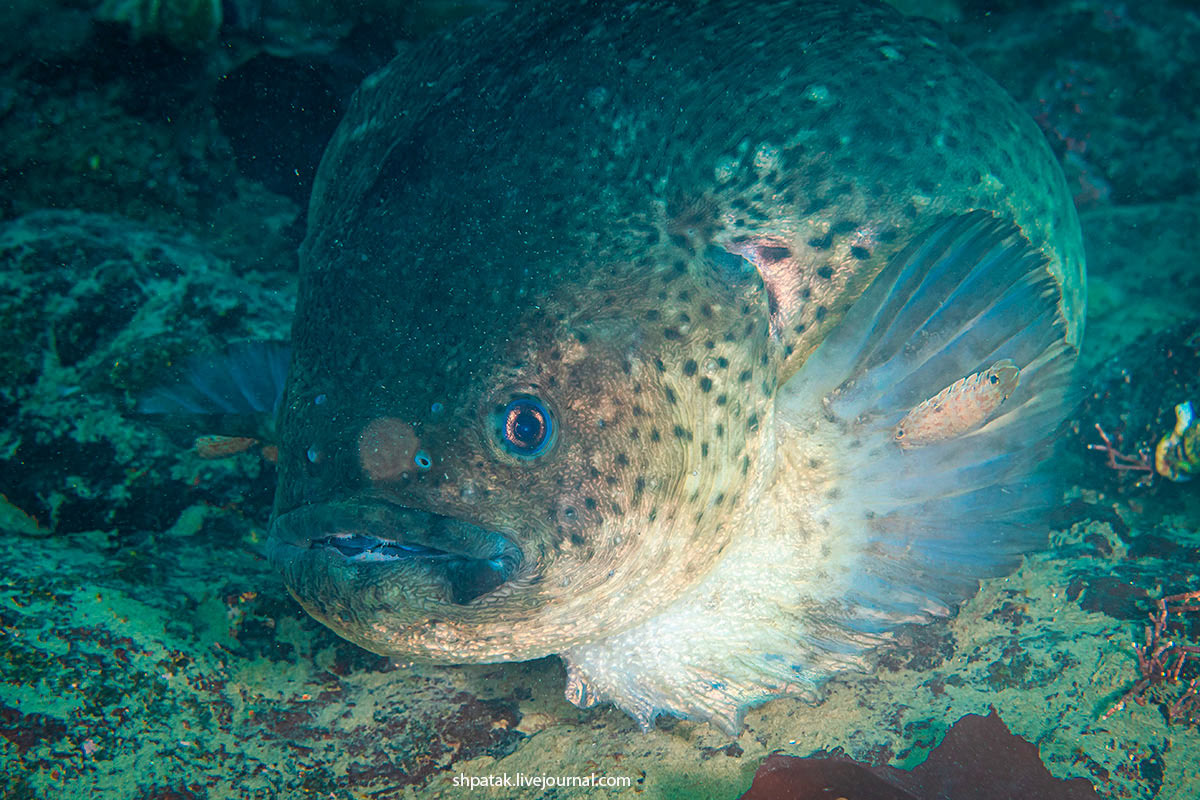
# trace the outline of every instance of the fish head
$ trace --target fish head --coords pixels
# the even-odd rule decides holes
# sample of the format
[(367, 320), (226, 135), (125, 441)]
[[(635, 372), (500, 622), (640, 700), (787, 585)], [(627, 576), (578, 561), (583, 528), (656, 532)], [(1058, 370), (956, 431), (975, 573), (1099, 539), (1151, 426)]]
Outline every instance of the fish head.
[[(308, 289), (297, 324), (296, 354), (284, 408), (280, 487), (271, 551), (292, 593), (314, 617), (366, 648), (405, 660), (456, 663), (530, 659), (611, 634), (665, 608), (716, 565), (769, 459), (771, 406), (778, 362), (763, 285), (752, 265), (725, 250), (702, 252), (669, 234), (655, 247), (620, 245), (621, 233), (609, 230), (601, 261), (589, 260), (584, 249), (512, 262), (498, 232), (486, 249), (490, 280), (454, 257), (455, 243), (440, 242), (438, 273), (405, 272), (403, 291), (373, 292), (371, 278), (342, 272), (336, 291)], [(388, 258), (422, 263), (423, 253), (400, 254), (392, 242)], [(338, 312), (339, 324), (323, 327), (318, 316)], [(481, 249), (457, 250), (477, 264)], [(301, 332), (321, 328), (325, 335), (307, 338)]]

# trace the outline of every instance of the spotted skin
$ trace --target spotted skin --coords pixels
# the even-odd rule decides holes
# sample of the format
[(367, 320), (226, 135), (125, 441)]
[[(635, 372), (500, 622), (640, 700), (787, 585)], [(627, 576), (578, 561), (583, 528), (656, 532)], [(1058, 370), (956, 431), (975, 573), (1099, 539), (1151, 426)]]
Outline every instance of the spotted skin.
[[(1077, 226), (1064, 183), (1038, 129), (993, 82), (974, 69), (940, 36), (910, 25), (888, 7), (866, 3), (651, 3), (631, 7), (567, 2), (476, 20), (401, 57), (365, 82), (329, 147), (314, 186), (294, 333), (295, 354), (281, 417), (282, 447), (273, 552), (291, 592), (312, 614), (355, 643), (402, 659), (455, 663), (531, 659), (593, 642), (662, 611), (710, 573), (729, 544), (761, 524), (756, 504), (776, 479), (775, 397), (872, 279), (911, 237), (940, 218), (982, 207), (1016, 222), (1064, 289), (1061, 307), (1076, 340), (1082, 311), (1082, 263)], [(520, 548), (520, 566), (498, 589), (464, 604), (449, 601), (443, 577), (416, 563), (357, 565), (309, 546), (316, 523), (297, 524), (295, 512), (338, 507), (324, 526), (341, 531), (359, 518), (374, 531), (398, 513), (391, 535), (430, 546), (467, 547), (471, 530), (497, 533)], [(517, 458), (497, 441), (495, 417), (520, 395), (539, 398), (558, 425), (554, 444), (535, 459)], [(391, 436), (430, 460), (412, 468), (359, 444), (366, 430), (373, 445)]]

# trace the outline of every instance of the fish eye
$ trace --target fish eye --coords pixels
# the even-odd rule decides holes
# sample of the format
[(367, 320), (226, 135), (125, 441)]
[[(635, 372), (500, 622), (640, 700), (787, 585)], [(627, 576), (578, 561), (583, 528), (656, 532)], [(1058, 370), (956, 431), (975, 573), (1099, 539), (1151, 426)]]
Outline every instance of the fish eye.
[(499, 421), (499, 437), (507, 452), (522, 458), (532, 458), (543, 454), (553, 442), (555, 430), (552, 415), (545, 405), (536, 398), (528, 396), (519, 396), (508, 403), (501, 413)]

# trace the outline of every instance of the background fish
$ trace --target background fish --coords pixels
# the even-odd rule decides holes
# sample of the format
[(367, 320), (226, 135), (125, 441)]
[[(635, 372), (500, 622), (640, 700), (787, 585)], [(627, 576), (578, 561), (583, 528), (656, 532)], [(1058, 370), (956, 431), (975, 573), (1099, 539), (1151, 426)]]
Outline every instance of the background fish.
[[(287, 394), (281, 412), (280, 478), (270, 552), (292, 592), (310, 613), (353, 642), (402, 659), (451, 663), (520, 660), (558, 653), (568, 662), (567, 697), (580, 706), (611, 700), (647, 726), (664, 711), (736, 729), (747, 706), (786, 692), (812, 696), (830, 673), (853, 667), (898, 624), (946, 614), (986, 575), (1002, 570), (1040, 540), (1039, 521), (1054, 489), (1032, 475), (1065, 408), (1068, 370), (1082, 331), (1083, 265), (1077, 222), (1063, 179), (1037, 128), (1002, 91), (939, 37), (876, 4), (648, 4), (622, 8), (566, 3), (476, 21), (408, 53), (365, 82), (325, 155), (313, 192)], [(921, 448), (901, 449), (893, 431), (911, 409), (958, 380), (1010, 358), (1021, 381), (996, 415)]]

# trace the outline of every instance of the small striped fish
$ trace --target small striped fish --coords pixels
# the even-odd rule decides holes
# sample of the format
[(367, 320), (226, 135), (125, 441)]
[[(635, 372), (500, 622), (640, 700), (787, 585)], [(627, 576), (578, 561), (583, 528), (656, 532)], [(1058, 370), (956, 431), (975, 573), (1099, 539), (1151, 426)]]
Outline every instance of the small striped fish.
[(905, 449), (912, 449), (959, 436), (977, 428), (987, 421), (1016, 388), (1019, 382), (1020, 370), (1011, 359), (1003, 359), (984, 370), (961, 379), (913, 408), (896, 427), (894, 437), (899, 446)]

